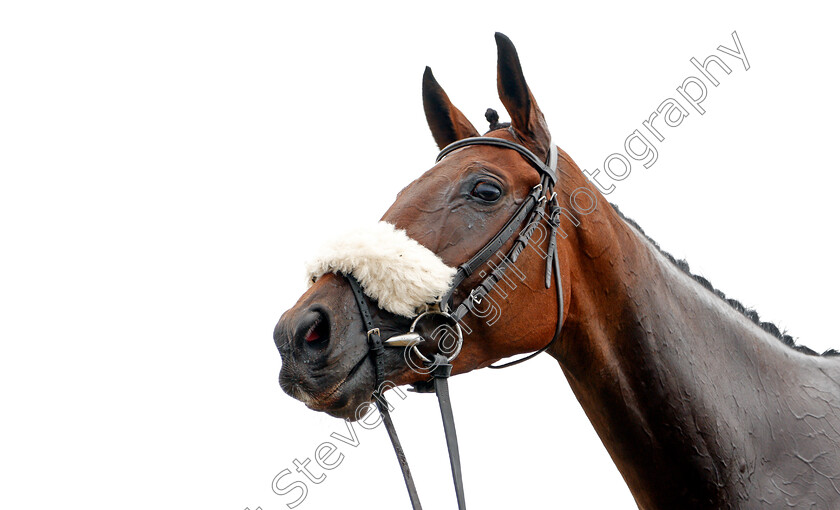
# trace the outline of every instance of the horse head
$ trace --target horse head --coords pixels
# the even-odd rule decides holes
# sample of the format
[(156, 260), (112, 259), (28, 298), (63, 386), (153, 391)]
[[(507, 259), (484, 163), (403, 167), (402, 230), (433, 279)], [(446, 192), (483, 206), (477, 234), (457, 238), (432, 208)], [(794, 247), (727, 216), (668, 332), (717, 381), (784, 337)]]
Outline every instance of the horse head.
[[(507, 36), (496, 34), (498, 57), (497, 82), (499, 96), (512, 121), (501, 125), (488, 111), (492, 129), (483, 136), (523, 146), (540, 161), (554, 160), (557, 182), (547, 180), (521, 152), (487, 144), (467, 145), (453, 150), (400, 192), (377, 226), (361, 230), (335, 244), (310, 266), (311, 286), (291, 309), (282, 314), (273, 334), (283, 361), (279, 382), (284, 391), (315, 409), (342, 418), (359, 419), (358, 410), (371, 400), (377, 382), (374, 364), (369, 361), (369, 335), (347, 275), (355, 277), (364, 291), (374, 323), (385, 342), (409, 331), (421, 311), (465, 303), (493, 270), (503, 265), (506, 269), (492, 291), (470, 301), (469, 312), (459, 322), (464, 341), (452, 363), (452, 374), (466, 373), (511, 356), (543, 349), (555, 338), (564, 314), (568, 309), (571, 283), (566, 245), (575, 236), (571, 225), (595, 209), (596, 195), (578, 168), (563, 151), (555, 152), (545, 118), (525, 80), (515, 48)], [(417, 350), (385, 348), (384, 377), (388, 385), (424, 384), (430, 375), (413, 363), (411, 353), (426, 359), (447, 348), (442, 340), (448, 338), (451, 353), (455, 327), (447, 316), (433, 313), (416, 323), (416, 333), (427, 340), (414, 345)], [(429, 69), (425, 70), (422, 89), (425, 114), (435, 141), (442, 150), (461, 140), (474, 140), (480, 133), (452, 103)], [(488, 259), (459, 277), (455, 273), (509, 224), (512, 234)], [(521, 243), (522, 232), (528, 229), (528, 221), (513, 217), (529, 199), (541, 207), (525, 243)], [(515, 263), (504, 258), (518, 241), (522, 245)], [(552, 224), (557, 231), (556, 251), (549, 235)], [(462, 281), (453, 287), (453, 277)], [(436, 303), (443, 296), (452, 298)]]

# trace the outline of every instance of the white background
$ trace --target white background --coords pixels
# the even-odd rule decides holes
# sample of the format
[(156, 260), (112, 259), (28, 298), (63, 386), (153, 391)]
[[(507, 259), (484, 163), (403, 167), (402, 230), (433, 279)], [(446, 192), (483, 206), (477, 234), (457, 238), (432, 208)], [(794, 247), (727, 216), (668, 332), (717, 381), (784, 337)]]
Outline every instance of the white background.
[[(526, 76), (558, 143), (584, 168), (595, 169), (690, 74), (692, 56), (703, 59), (738, 31), (752, 69), (724, 56), (734, 72), (709, 91), (704, 117), (692, 112), (679, 128), (668, 130), (652, 169), (637, 167), (610, 198), (676, 257), (816, 350), (840, 346), (836, 331), (836, 198), (838, 128), (837, 13), (807, 2), (782, 10), (761, 2), (746, 8), (708, 1), (691, 5), (483, 3), (469, 7), (425, 1), (421, 6), (260, 2), (5, 2), (0, 9), (0, 315), (2, 350), (0, 357), (0, 505), (4, 508), (119, 508), (284, 509), (293, 498), (272, 493), (273, 476), (308, 456), (345, 423), (308, 410), (278, 389), (280, 359), (270, 338), (275, 321), (303, 292), (302, 263), (312, 247), (337, 227), (377, 221), (400, 188), (431, 166), (436, 150), (423, 118), (420, 89), (423, 67), (429, 64), (452, 99), (482, 130), (487, 106), (503, 110), (496, 96), (494, 31), (503, 31), (517, 44)], [(543, 356), (517, 368), (458, 376), (451, 384), (470, 508), (635, 508), (630, 495), (551, 357)], [(384, 430), (359, 431), (359, 447), (340, 446), (345, 458), (298, 508), (409, 508), (402, 481)], [(426, 508), (455, 508), (435, 398), (411, 394), (394, 413)]]

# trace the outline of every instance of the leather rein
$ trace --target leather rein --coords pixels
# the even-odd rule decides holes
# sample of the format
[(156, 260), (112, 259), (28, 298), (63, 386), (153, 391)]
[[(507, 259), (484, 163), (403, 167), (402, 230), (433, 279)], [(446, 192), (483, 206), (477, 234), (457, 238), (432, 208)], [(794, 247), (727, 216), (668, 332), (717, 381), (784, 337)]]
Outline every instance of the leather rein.
[[(505, 368), (528, 360), (545, 351), (558, 339), (562, 327), (564, 306), (561, 276), (556, 247), (556, 231), (559, 226), (560, 207), (554, 190), (558, 155), (557, 149), (551, 142), (548, 157), (544, 162), (522, 145), (499, 138), (487, 137), (472, 137), (456, 141), (442, 149), (436, 159), (436, 163), (458, 149), (475, 145), (486, 145), (515, 150), (541, 175), (540, 183), (533, 188), (499, 232), (470, 259), (459, 266), (448, 291), (436, 305), (416, 317), (409, 333), (382, 340), (379, 329), (375, 327), (366, 298), (355, 276), (346, 275), (363, 319), (375, 372), (375, 384), (373, 398), (384, 422), (397, 457), (414, 510), (422, 509), (417, 491), (408, 464), (390, 415), (389, 403), (381, 396), (385, 390), (384, 357), (385, 347), (406, 347), (423, 361), (426, 370), (432, 377), (432, 384), (420, 383), (413, 385), (416, 392), (436, 392), (439, 403), (459, 510), (466, 509), (457, 438), (449, 394), (448, 381), (452, 368), (451, 362), (460, 350), (463, 339), (459, 322), (494, 289), (502, 279), (509, 265), (514, 264), (529, 242), (541, 217), (547, 218), (550, 231), (544, 282), (546, 288), (550, 288), (553, 273), (557, 295), (558, 313), (554, 336), (548, 344), (527, 356), (501, 365), (489, 365), (493, 369)], [(425, 340), (413, 330), (417, 322), (427, 314), (440, 314), (452, 321), (457, 332), (457, 342), (450, 352), (434, 354), (432, 358), (423, 355), (416, 347)], [(518, 232), (517, 236), (507, 254), (488, 274), (480, 273), (483, 279), (458, 306), (453, 308), (453, 295), (460, 285), (505, 245)]]

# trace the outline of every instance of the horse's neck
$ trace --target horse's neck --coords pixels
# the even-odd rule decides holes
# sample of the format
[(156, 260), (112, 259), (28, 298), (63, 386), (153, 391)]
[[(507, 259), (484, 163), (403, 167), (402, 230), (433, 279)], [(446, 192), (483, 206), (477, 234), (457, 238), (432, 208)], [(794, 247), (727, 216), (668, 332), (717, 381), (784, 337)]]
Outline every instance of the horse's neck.
[(731, 503), (733, 479), (755, 468), (755, 442), (778, 440), (778, 437), (754, 437), (755, 431), (766, 428), (768, 398), (784, 400), (786, 387), (797, 382), (804, 356), (782, 344), (674, 266), (634, 229), (610, 210), (602, 213), (596, 229), (582, 226), (576, 240), (580, 248), (569, 258), (573, 268), (571, 304), (561, 344), (555, 352), (575, 393), (642, 508), (722, 507)]

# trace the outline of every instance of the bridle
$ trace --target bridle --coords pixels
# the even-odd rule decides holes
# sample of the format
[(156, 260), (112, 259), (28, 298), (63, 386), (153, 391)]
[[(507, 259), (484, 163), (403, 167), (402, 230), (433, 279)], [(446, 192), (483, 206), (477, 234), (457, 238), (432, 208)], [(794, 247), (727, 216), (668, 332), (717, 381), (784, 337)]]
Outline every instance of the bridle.
[[(545, 286), (550, 289), (553, 272), (557, 296), (558, 314), (554, 336), (548, 344), (527, 356), (502, 365), (489, 365), (496, 369), (507, 367), (529, 360), (549, 348), (558, 338), (562, 327), (564, 306), (561, 276), (557, 253), (556, 236), (561, 210), (554, 190), (558, 155), (557, 149), (551, 142), (548, 157), (543, 161), (522, 145), (499, 138), (487, 137), (472, 137), (456, 141), (443, 148), (436, 158), (436, 163), (458, 149), (475, 145), (488, 145), (517, 151), (540, 175), (540, 183), (533, 188), (499, 232), (472, 257), (458, 267), (449, 290), (437, 302), (415, 318), (408, 334), (393, 336), (383, 342), (379, 329), (375, 327), (367, 301), (359, 283), (353, 275), (346, 275), (363, 319), (375, 372), (375, 383), (373, 398), (382, 417), (397, 457), (414, 510), (422, 509), (410, 470), (390, 415), (389, 404), (382, 397), (384, 378), (384, 347), (405, 347), (422, 359), (434, 384), (420, 383), (414, 385), (415, 392), (436, 392), (439, 401), (459, 510), (466, 509), (457, 438), (447, 382), (452, 370), (451, 362), (460, 350), (463, 339), (459, 322), (491, 292), (502, 279), (508, 267), (516, 261), (529, 242), (541, 218), (547, 218), (550, 231), (546, 260)], [(421, 354), (416, 345), (425, 340), (414, 331), (417, 321), (429, 314), (438, 314), (453, 321), (456, 334), (455, 346), (445, 354), (438, 352), (431, 359)], [(489, 261), (518, 231), (519, 233), (505, 257), (488, 274), (480, 273), (483, 279), (456, 308), (453, 302), (453, 294), (475, 271)]]

